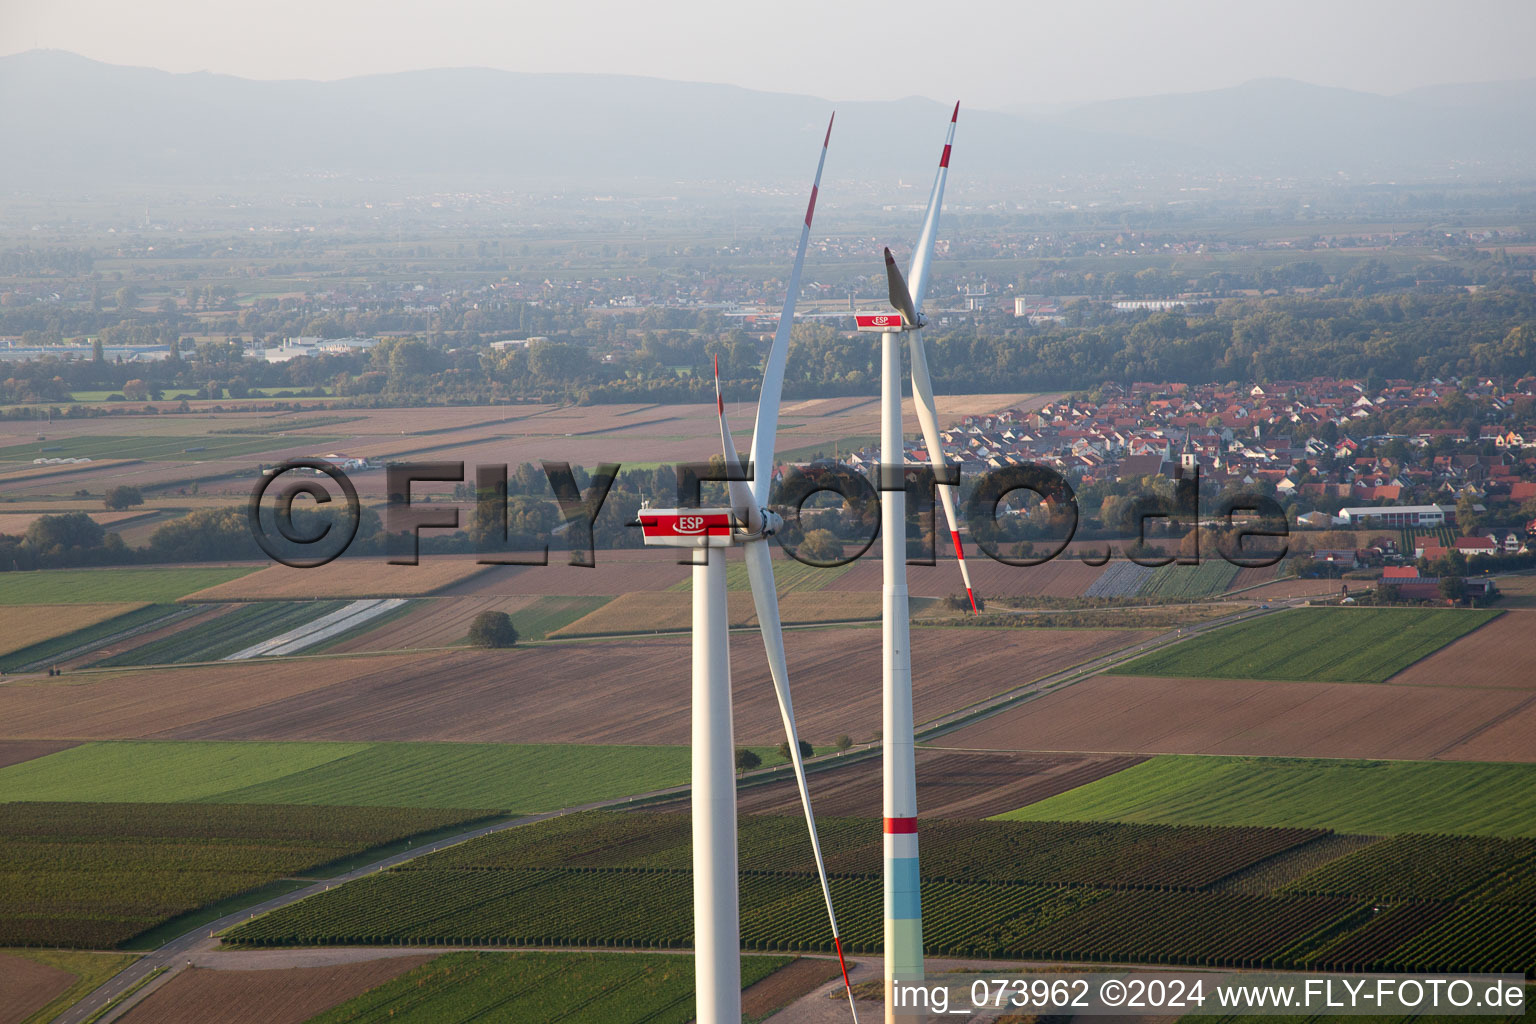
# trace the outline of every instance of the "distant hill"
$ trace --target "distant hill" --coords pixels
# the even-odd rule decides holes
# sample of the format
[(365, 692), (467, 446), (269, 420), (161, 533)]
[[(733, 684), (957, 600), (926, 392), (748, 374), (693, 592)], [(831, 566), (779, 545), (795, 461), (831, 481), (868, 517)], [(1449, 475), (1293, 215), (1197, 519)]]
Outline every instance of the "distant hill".
[[(0, 57), (0, 138), (6, 139), (7, 159), (0, 163), (0, 188), (104, 188), (150, 182), (228, 184), (335, 175), (532, 184), (555, 182), (706, 181), (801, 182), (808, 175), (832, 102), (811, 97), (637, 77), (448, 69), (359, 77), (332, 82), (256, 81), (206, 73), (180, 74), (110, 65), (54, 50)], [(1046, 116), (963, 110), (961, 142), (967, 177), (976, 182), (1039, 181), (1086, 175), (1162, 174), (1223, 169), (1279, 175), (1348, 172), (1384, 176), (1444, 176), (1453, 164), (1487, 171), (1519, 167), (1536, 152), (1534, 134), (1509, 117), (1532, 108), (1533, 83), (1443, 87), (1392, 98), (1279, 81), (1259, 81), (1228, 90), (1097, 103)], [(915, 99), (840, 104), (830, 175), (927, 182), (949, 106)]]

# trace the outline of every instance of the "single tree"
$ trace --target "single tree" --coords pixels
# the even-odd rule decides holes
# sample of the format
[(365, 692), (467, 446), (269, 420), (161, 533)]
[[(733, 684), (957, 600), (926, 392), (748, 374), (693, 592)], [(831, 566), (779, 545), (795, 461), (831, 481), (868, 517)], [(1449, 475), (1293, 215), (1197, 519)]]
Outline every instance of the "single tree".
[(831, 531), (823, 529), (814, 529), (806, 532), (798, 551), (801, 556), (812, 563), (831, 564), (840, 560), (843, 556), (843, 545)]
[[(799, 742), (799, 748), (802, 759), (810, 758), (815, 754), (812, 745), (807, 741), (802, 738)], [(790, 759), (790, 749), (788, 741), (786, 740), (781, 742), (778, 748), (778, 753), (780, 757), (786, 760)]]
[(498, 611), (485, 611), (476, 616), (469, 629), (469, 641), (476, 646), (487, 648), (505, 648), (515, 646), (519, 639), (517, 631), (507, 613)]
[(761, 765), (762, 759), (755, 751), (745, 747), (737, 747), (735, 754), (735, 766), (738, 774), (753, 770)]
[(853, 742), (850, 736), (846, 734), (841, 734), (835, 741), (835, 748), (839, 751), (846, 751), (851, 747)]
[(144, 501), (141, 491), (136, 487), (129, 485), (117, 485), (106, 491), (104, 498), (104, 506), (110, 510), (121, 510), (133, 506), (142, 505)]

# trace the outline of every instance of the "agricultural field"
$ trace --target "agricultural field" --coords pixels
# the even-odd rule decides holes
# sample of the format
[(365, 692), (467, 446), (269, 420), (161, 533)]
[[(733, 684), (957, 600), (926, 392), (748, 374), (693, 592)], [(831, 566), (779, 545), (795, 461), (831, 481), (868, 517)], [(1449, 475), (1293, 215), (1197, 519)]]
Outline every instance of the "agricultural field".
[(1530, 659), (1536, 652), (1536, 639), (1530, 618), (1521, 614), (1504, 614), (1393, 675), (1388, 681), (1395, 685), (1466, 686), (1505, 687), (1528, 690), (1536, 688), (1536, 675), (1530, 671)]
[[(495, 651), (473, 650), (402, 655), (365, 673), (358, 665), (374, 658), (344, 658), (326, 662), (347, 677), (238, 709), (207, 705), (201, 720), (162, 725), (155, 732), (165, 738), (205, 739), (426, 740), (520, 743), (689, 744), (689, 637), (679, 635), (551, 644)], [(912, 630), (915, 713), (922, 723), (1063, 669), (1131, 645), (1146, 635), (1134, 630), (1001, 630), (985, 632), (922, 628)], [(786, 640), (800, 734), (814, 744), (826, 745), (842, 733), (866, 741), (881, 727), (878, 628), (852, 627), (793, 630)], [(740, 634), (731, 643), (737, 741), (774, 746), (782, 739), (782, 724), (759, 638)], [(80, 733), (31, 731), (20, 735), (75, 736)], [(0, 714), (7, 698), (0, 687)], [(116, 736), (145, 735), (118, 730)]]
[(0, 861), (5, 864), (6, 887), (0, 898), (0, 945), (112, 948), (181, 914), (398, 840), (482, 819), (485, 812), (391, 808), (222, 807), (207, 805), (0, 803)]
[(24, 649), (125, 615), (144, 607), (142, 603), (119, 603), (58, 605), (30, 605), (7, 610), (5, 634), (0, 636), (0, 657), (14, 654)]
[[(20, 535), (25, 533), (32, 523), (43, 515), (56, 514), (63, 509), (50, 509), (46, 511), (26, 512), (0, 512), (0, 534)], [(111, 511), (93, 511), (89, 511), (89, 518), (102, 526), (107, 527), (155, 514), (155, 510)]]
[(136, 568), (122, 567), (5, 573), (0, 583), (0, 605), (131, 603), (157, 603), (172, 602), (194, 592), (236, 580), (255, 571), (255, 565), (204, 568)]
[(317, 601), (295, 602), (267, 601), (249, 603), (229, 610), (208, 621), (95, 662), (98, 667), (130, 667), (216, 661), (231, 657), (259, 641), (273, 637), (337, 611), (345, 606), (342, 601)]
[[(776, 591), (781, 595), (792, 592), (817, 591), (827, 587), (849, 570), (849, 565), (823, 567), (808, 565), (792, 558), (776, 558), (773, 565)], [(727, 589), (733, 591), (750, 591), (750, 579), (745, 561), (730, 561), (727, 566)], [(692, 575), (667, 589), (690, 594), (692, 589)]]
[(1158, 570), (1128, 561), (1112, 561), (1094, 583), (1085, 589), (1083, 596), (1108, 598), (1119, 597), (1135, 597), (1153, 577)]
[[(973, 545), (966, 545), (967, 564), (975, 592), (986, 599), (996, 598), (1079, 597), (1104, 573), (1104, 566), (1092, 566), (1067, 555), (1034, 566), (1013, 566), (990, 558)], [(962, 578), (951, 549), (941, 546), (936, 552), (936, 562), (933, 566), (911, 565), (907, 566), (909, 591), (913, 596), (938, 597), (964, 593)], [(874, 550), (851, 565), (846, 573), (827, 584), (827, 591), (880, 593), (883, 579), (882, 563)]]
[(432, 960), (431, 954), (374, 958), (356, 962), (312, 967), (241, 969), (193, 967), (179, 972), (119, 1018), (127, 1024), (199, 1024), (216, 1018), (223, 1024), (302, 1024), (342, 1003), (361, 996)]
[[(692, 621), (692, 595), (683, 593), (627, 594), (608, 601), (592, 612), (548, 634), (550, 639), (681, 631), (689, 631)], [(793, 589), (779, 599), (780, 620), (786, 625), (879, 620), (881, 613), (880, 596), (876, 594), (841, 594)], [(758, 625), (751, 594), (737, 591), (728, 594), (728, 614), (731, 627), (748, 627)]]
[[(38, 458), (87, 458), (93, 460), (163, 460), (187, 462), (229, 458), (260, 453), (288, 445), (292, 438), (206, 434), (183, 436), (81, 435), (51, 438), (47, 440), (0, 448), (0, 463), (29, 463)], [(336, 438), (304, 435), (304, 443), (327, 444)]]
[(239, 578), (215, 581), (185, 595), (187, 600), (202, 602), (276, 600), (385, 598), (426, 595), (484, 572), (488, 567), (477, 564), (472, 557), (448, 556), (423, 556), (418, 565), (392, 565), (382, 559), (342, 558), (316, 569), (297, 569), (278, 564), (246, 570)]
[(1134, 675), (1378, 683), (1497, 617), (1497, 612), (1448, 609), (1341, 608), (1301, 608), (1234, 625), (1146, 656), (1124, 667), (1124, 673)]
[[(146, 742), (87, 743), (0, 769), (0, 794), (11, 801), (59, 801), (315, 805), (446, 808), (472, 807), (536, 812), (669, 787), (688, 781), (690, 756), (687, 747), (650, 746), (522, 745), (447, 743), (306, 743)], [(767, 764), (777, 760), (769, 748), (761, 751)]]
[(1536, 765), (1450, 762), (1334, 761), (1273, 758), (1160, 756), (1069, 792), (999, 816), (1007, 820), (1092, 820), (1314, 828), (1366, 834), (1437, 833), (1518, 838), (1536, 837)]
[[(443, 955), (369, 992), (356, 997), (313, 1019), (313, 1024), (343, 1024), (387, 1018), (397, 1024), (435, 1024), (467, 1014), (478, 1015), (493, 1006), (498, 1018), (528, 1024), (606, 1024), (618, 1020), (642, 1020), (656, 1024), (689, 1024), (695, 1011), (692, 958), (651, 954), (461, 952)], [(791, 958), (748, 955), (742, 962), (742, 987), (749, 988), (792, 964)]]
[[(1324, 947), (1371, 924), (1372, 902), (1412, 900), (1435, 870), (1473, 859), (1493, 875), (1529, 866), (1536, 844), (1488, 846), (1488, 840), (1446, 838), (1418, 848), (1428, 860), (1419, 873), (1349, 872), (1349, 861), (1370, 854), (1335, 846), (1332, 864), (1347, 865), (1328, 891), (1223, 892), (1219, 883), (1272, 859), (1330, 841), (1335, 834), (1321, 829), (1116, 825), (1104, 822), (999, 822), (927, 820), (923, 825), (925, 946), (935, 956), (1294, 967), (1315, 959)], [(406, 945), (437, 944), (686, 948), (691, 938), (690, 824), (687, 814), (592, 812), (486, 836), (270, 913), (233, 929), (224, 939), (237, 946), (344, 944)], [(748, 816), (740, 820), (742, 935), (747, 950), (823, 951), (831, 945), (801, 818)], [(1529, 899), (1462, 889), (1443, 894), (1451, 914), (1493, 923), (1485, 933), (1409, 930), (1372, 957), (1346, 958), (1340, 966), (1358, 969), (1412, 955), (1414, 945), (1435, 947), (1438, 966), (1536, 972), (1536, 931), (1520, 924)], [(820, 830), (846, 945), (856, 953), (880, 948), (882, 843), (877, 819), (822, 818)]]
[(62, 1011), (130, 964), (135, 958), (132, 954), (59, 950), (15, 949), (0, 952), (0, 991), (6, 995), (5, 1005), (0, 1005), (0, 1021), (4, 1024), (46, 1024)]
[(1536, 703), (1530, 691), (1495, 687), (1293, 682), (1243, 679), (1197, 679), (1152, 676), (1098, 675), (1033, 699), (940, 738), (945, 746), (991, 750), (1093, 750), (1145, 754), (1209, 754), (1441, 760), (1536, 761), (1536, 746), (1528, 741)]
[[(187, 618), (186, 610), (175, 605), (158, 604), (141, 606), (123, 605), (104, 606), (131, 610), (26, 646), (0, 657), (0, 671), (12, 672), (27, 669), (40, 670), (45, 667), (88, 660), (92, 652), (120, 644), (129, 644), (174, 622)], [(51, 610), (57, 622), (67, 627), (76, 623), (71, 609), (103, 607), (87, 605), (63, 605), (59, 606), (35, 606)]]
[(476, 616), (485, 611), (500, 611), (511, 615), (521, 634), (523, 629), (520, 612), (540, 600), (530, 596), (504, 598), (490, 597), (433, 597), (416, 599), (400, 614), (348, 638), (342, 639), (324, 648), (327, 653), (339, 654), (424, 649), (460, 646), (466, 642), (470, 625)]
[[(1141, 762), (1142, 758), (1109, 755), (964, 751), (918, 747), (915, 757), (918, 803), (925, 816), (953, 819), (981, 819), (1053, 796)], [(818, 815), (877, 818), (881, 813), (881, 761), (876, 757), (833, 768), (814, 771), (810, 784)], [(741, 813), (794, 815), (800, 807), (798, 791), (791, 779), (746, 788), (738, 796)], [(686, 800), (656, 805), (658, 810), (688, 811)]]
[(35, 739), (134, 739), (152, 737), (241, 714), (261, 706), (379, 674), (407, 673), (417, 656), (383, 655), (374, 657), (329, 659), (320, 673), (311, 661), (273, 662), (262, 665), (258, 687), (248, 666), (236, 663), (142, 669), (70, 671), (55, 679), (39, 675), (15, 679), (0, 687), (0, 719), (8, 736)]
[(1220, 558), (1206, 558), (1197, 565), (1181, 565), (1174, 563), (1156, 568), (1151, 576), (1137, 592), (1135, 596), (1165, 598), (1171, 597), (1195, 599), (1216, 596), (1229, 589), (1240, 568)]

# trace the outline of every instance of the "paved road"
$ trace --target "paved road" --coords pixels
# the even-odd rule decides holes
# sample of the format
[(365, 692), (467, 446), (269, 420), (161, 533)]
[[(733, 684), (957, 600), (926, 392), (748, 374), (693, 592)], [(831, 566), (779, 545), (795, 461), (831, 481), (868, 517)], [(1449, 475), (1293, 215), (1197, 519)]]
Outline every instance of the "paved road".
[[(686, 795), (690, 788), (686, 785), (517, 818), (482, 826), (403, 851), (353, 870), (251, 906), (190, 931), (143, 956), (54, 1019), (54, 1024), (81, 1024), (101, 1008), (163, 967), (165, 972), (102, 1016), (95, 1024), (105, 1024), (116, 1019), (194, 959), (218, 946), (217, 933), (251, 918), (343, 884), (478, 837), (580, 811), (620, 807), (638, 801)], [(1048, 676), (920, 726), (916, 737), (920, 743), (1001, 712), (1052, 689), (1086, 678), (1155, 650), (1234, 623), (1274, 613), (1304, 599), (1293, 602), (1273, 602), (1269, 608), (1255, 607), (1216, 620), (1177, 629)], [(850, 755), (828, 758), (825, 767), (848, 764)], [(878, 744), (850, 756), (860, 759), (878, 753)], [(764, 772), (764, 782), (779, 773)]]

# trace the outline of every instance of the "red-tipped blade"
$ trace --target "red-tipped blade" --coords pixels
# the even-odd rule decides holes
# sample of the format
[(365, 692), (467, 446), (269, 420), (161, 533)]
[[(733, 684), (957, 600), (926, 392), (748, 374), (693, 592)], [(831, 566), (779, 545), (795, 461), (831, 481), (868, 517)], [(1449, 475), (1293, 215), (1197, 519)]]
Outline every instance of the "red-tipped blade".
[(839, 936), (834, 935), (834, 942), (845, 983), (845, 990), (848, 996), (851, 1011), (856, 1024), (858, 1020), (855, 1001), (851, 988), (851, 984)]

